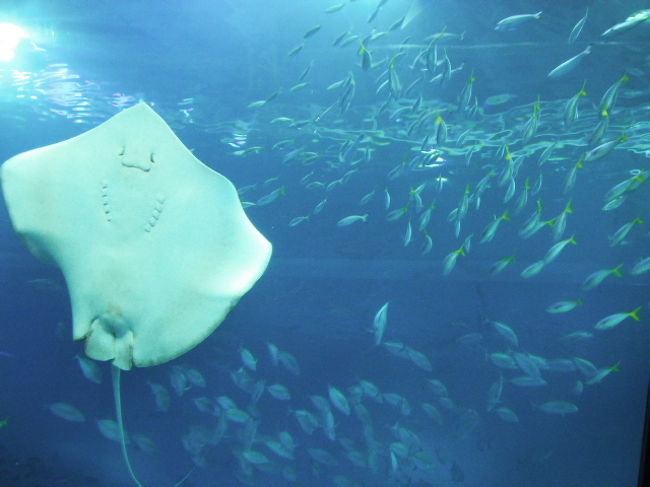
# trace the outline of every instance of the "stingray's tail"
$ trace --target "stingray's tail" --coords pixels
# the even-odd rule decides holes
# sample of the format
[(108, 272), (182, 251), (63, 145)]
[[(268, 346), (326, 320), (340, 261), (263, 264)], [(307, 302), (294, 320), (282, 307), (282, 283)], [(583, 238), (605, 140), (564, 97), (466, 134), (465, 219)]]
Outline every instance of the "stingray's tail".
[(124, 459), (130, 475), (135, 484), (139, 487), (144, 487), (142, 483), (137, 478), (131, 466), (126, 447), (126, 433), (124, 429), (121, 402), (121, 389), (120, 387), (121, 371), (117, 366), (111, 366), (112, 374), (112, 379), (114, 396), (117, 422), (120, 434), (120, 440), (122, 452)]

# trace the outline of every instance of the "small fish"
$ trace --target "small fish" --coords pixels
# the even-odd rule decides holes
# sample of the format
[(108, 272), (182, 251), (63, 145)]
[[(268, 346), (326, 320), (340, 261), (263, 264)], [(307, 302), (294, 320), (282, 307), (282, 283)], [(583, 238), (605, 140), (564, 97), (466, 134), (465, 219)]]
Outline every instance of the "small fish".
[(626, 73), (610, 86), (603, 95), (600, 102), (599, 108), (601, 116), (602, 117), (606, 116), (612, 109), (616, 101), (620, 87), (630, 79)]
[(519, 275), (523, 278), (528, 278), (533, 277), (541, 272), (545, 265), (545, 260), (541, 260), (535, 262), (524, 269)]
[(332, 90), (337, 89), (344, 85), (348, 80), (348, 78), (344, 78), (344, 79), (339, 80), (329, 85), (329, 86), (325, 89), (329, 91)]
[(590, 339), (594, 336), (591, 332), (585, 331), (575, 331), (577, 332), (572, 332), (568, 334), (561, 337), (560, 340), (564, 342), (575, 342)]
[(218, 396), (216, 399), (217, 404), (225, 411), (230, 409), (237, 408), (236, 404), (230, 397), (226, 396)]
[(241, 454), (243, 459), (251, 464), (256, 465), (270, 464), (270, 459), (260, 452), (255, 450), (248, 449), (242, 451)]
[(328, 201), (327, 198), (325, 198), (318, 202), (314, 208), (312, 213), (315, 215), (319, 214), (323, 209), (327, 202)]
[(410, 220), (407, 223), (407, 224), (403, 238), (403, 246), (405, 247), (407, 246), (411, 243), (412, 239), (412, 228)]
[[(291, 123), (295, 120), (294, 119), (287, 117), (276, 117), (270, 121), (271, 124), (278, 123)], [(250, 185), (254, 188), (256, 186), (254, 185)]]
[(521, 371), (525, 373), (528, 377), (539, 378), (541, 377), (541, 373), (538, 364), (531, 354), (519, 352), (514, 352), (513, 357), (518, 366)]
[(278, 400), (290, 400), (291, 396), (289, 391), (286, 386), (279, 384), (274, 384), (267, 387), (267, 390), (272, 397)]
[(610, 153), (622, 142), (627, 140), (628, 138), (625, 134), (619, 137), (605, 142), (585, 153), (584, 158), (584, 162), (594, 161), (600, 159), (604, 157)]
[(563, 119), (565, 127), (567, 127), (573, 122), (578, 119), (578, 105), (581, 98), (587, 95), (587, 93), (585, 90), (586, 80), (582, 86), (580, 90), (568, 100), (565, 106), (563, 115)]
[(319, 422), (317, 418), (310, 412), (306, 410), (297, 410), (293, 412), (293, 413), (304, 432), (308, 434), (312, 434), (315, 429), (319, 427)]
[(338, 465), (338, 462), (334, 456), (330, 453), (325, 450), (316, 448), (308, 448), (307, 451), (310, 456), (317, 462), (327, 466), (334, 466)]
[(578, 357), (573, 357), (573, 361), (576, 367), (585, 378), (592, 377), (597, 371), (596, 366), (590, 361), (586, 359)]
[(540, 376), (530, 376), (527, 375), (515, 377), (509, 380), (509, 382), (520, 387), (541, 387), (547, 385), (547, 381)]
[(618, 23), (604, 31), (601, 35), (602, 37), (606, 37), (626, 31), (644, 22), (650, 18), (650, 9), (638, 11), (629, 16), (622, 22)]
[(428, 379), (427, 381), (433, 392), (436, 396), (441, 397), (445, 397), (449, 396), (449, 391), (446, 385), (441, 381), (437, 379)]
[(584, 290), (589, 290), (593, 289), (602, 283), (608, 276), (613, 275), (617, 277), (623, 277), (621, 270), (624, 264), (621, 264), (611, 269), (604, 269), (596, 271), (591, 274), (583, 281), (582, 288)]
[(570, 311), (576, 308), (577, 306), (582, 304), (582, 299), (576, 300), (569, 300), (559, 301), (552, 304), (547, 307), (546, 310), (549, 313), (557, 314), (558, 313), (565, 313)]
[(256, 370), (257, 361), (252, 353), (248, 349), (244, 348), (240, 348), (240, 355), (242, 362), (246, 368), (252, 371)]
[(58, 402), (47, 405), (47, 408), (56, 416), (67, 421), (74, 422), (84, 422), (85, 418), (84, 414), (77, 408), (68, 403), (62, 402)]
[(286, 195), (286, 190), (285, 186), (280, 186), (280, 187), (261, 197), (256, 202), (257, 206), (264, 206), (274, 202), (280, 197)]
[(508, 93), (502, 93), (504, 94), (492, 95), (485, 99), (485, 105), (492, 106), (496, 106), (501, 105), (507, 103), (511, 101), (517, 97), (517, 95)]
[(402, 26), (405, 20), (406, 20), (406, 16), (403, 16), (396, 20), (388, 29), (389, 32), (402, 28)]
[(189, 383), (194, 386), (204, 388), (206, 387), (206, 381), (204, 376), (197, 369), (191, 368), (185, 368), (185, 375)]
[(388, 213), (386, 217), (387, 221), (395, 221), (399, 219), (403, 216), (409, 211), (409, 206), (404, 206), (406, 207), (399, 208), (392, 210)]
[(314, 63), (314, 60), (311, 60), (309, 64), (304, 69), (299, 76), (298, 80), (299, 82), (304, 80), (304, 78), (308, 75), (312, 68)]
[(633, 318), (636, 321), (640, 321), (640, 318), (638, 314), (642, 307), (638, 307), (630, 312), (616, 313), (608, 316), (598, 321), (594, 328), (600, 330), (604, 330), (612, 328), (616, 326), (629, 317)]
[(435, 121), (434, 129), (436, 144), (440, 146), (446, 142), (448, 134), (448, 131), (446, 123), (441, 115), (438, 115)]
[(516, 260), (514, 256), (509, 256), (498, 260), (492, 264), (490, 274), (494, 275), (498, 274), (504, 270), (508, 266)]
[(537, 20), (541, 18), (542, 11), (532, 14), (523, 14), (506, 17), (498, 22), (495, 27), (495, 31), (506, 31), (513, 30), (521, 24), (526, 22), (530, 20)]
[(212, 400), (204, 396), (193, 398), (193, 402), (198, 410), (205, 413), (209, 414), (213, 414), (215, 410), (214, 404), (213, 404)]
[(492, 324), (496, 332), (508, 341), (513, 347), (518, 347), (518, 338), (516, 334), (513, 329), (509, 326), (501, 322), (495, 321), (491, 321), (491, 325)]
[(303, 35), (303, 38), (306, 39), (312, 36), (318, 32), (321, 28), (323, 26), (319, 25), (316, 25), (306, 31)]
[(332, 45), (334, 46), (338, 46), (350, 33), (349, 29), (348, 31), (347, 29), (346, 31), (342, 33), (334, 40)]
[(75, 358), (78, 362), (84, 376), (84, 377), (92, 382), (99, 384), (102, 382), (102, 376), (101, 369), (98, 363), (93, 360), (77, 355), (75, 355)]
[(578, 380), (575, 383), (572, 391), (574, 395), (579, 396), (583, 393), (584, 389), (584, 384), (582, 381)]
[(577, 67), (584, 57), (591, 53), (591, 45), (588, 45), (583, 51), (567, 60), (562, 63), (550, 71), (547, 75), (548, 78), (558, 78), (568, 73)]
[(605, 199), (609, 202), (637, 189), (641, 183), (645, 182), (650, 174), (648, 171), (642, 171), (633, 174), (632, 177), (628, 178), (612, 187), (605, 195)]
[(300, 374), (300, 369), (299, 365), (295, 356), (290, 353), (285, 351), (281, 351), (278, 356), (279, 361), (288, 371), (294, 375), (299, 376)]
[(244, 424), (250, 419), (250, 415), (247, 412), (237, 408), (230, 408), (225, 411), (225, 417), (230, 421), (234, 423)]
[(493, 383), (490, 387), (488, 391), (487, 408), (488, 411), (492, 411), (501, 401), (501, 398), (503, 390), (504, 380), (502, 375), (500, 375), (498, 380)]
[(501, 406), (494, 409), (494, 411), (500, 419), (506, 422), (514, 423), (518, 423), (519, 419), (516, 413), (510, 409), (503, 406)]
[(367, 20), (367, 23), (371, 23), (377, 16), (381, 8), (381, 5), (378, 5), (375, 9), (370, 15)]
[(288, 57), (290, 57), (294, 56), (300, 52), (304, 47), (305, 44), (303, 43), (291, 49), (287, 54)]
[(432, 366), (430, 361), (427, 356), (423, 353), (410, 347), (407, 347), (407, 353), (409, 358), (413, 364), (419, 367), (424, 370), (428, 371), (432, 371)]
[(176, 394), (180, 397), (190, 388), (188, 384), (187, 378), (182, 367), (178, 366), (173, 366), (169, 372), (170, 382)]
[(97, 419), (97, 425), (100, 432), (104, 437), (110, 440), (117, 442), (121, 442), (121, 435), (119, 427), (116, 421), (109, 419)]
[(597, 371), (592, 377), (585, 381), (585, 384), (592, 385), (600, 382), (612, 372), (620, 372), (620, 361), (615, 364), (609, 367), (604, 368)]
[(338, 11), (342, 9), (345, 5), (345, 3), (337, 3), (339, 4), (335, 4), (329, 7), (324, 10), (325, 13), (333, 13)]
[(584, 15), (574, 26), (571, 31), (568, 39), (568, 43), (570, 44), (574, 43), (579, 36), (582, 31), (585, 24), (587, 20), (589, 9), (587, 8)]
[(630, 272), (631, 275), (639, 275), (647, 272), (650, 271), (650, 257), (645, 257), (647, 258), (640, 259), (633, 267)]
[(546, 413), (551, 414), (558, 414), (562, 416), (567, 414), (574, 413), (578, 411), (578, 407), (574, 404), (569, 402), (563, 401), (548, 401), (538, 406), (538, 409)]
[(494, 237), (502, 221), (510, 221), (510, 217), (507, 209), (499, 218), (495, 216), (494, 220), (487, 225), (483, 231), (481, 237), (480, 243), (490, 242)]
[(263, 106), (267, 103), (266, 100), (259, 100), (249, 103), (247, 107), (252, 109), (253, 108), (258, 108)]
[(577, 245), (577, 242), (573, 236), (569, 238), (556, 243), (548, 250), (543, 260), (546, 265), (554, 261), (564, 248), (566, 245), (570, 244)]
[(444, 258), (443, 263), (443, 274), (448, 275), (454, 268), (457, 262), (458, 256), (465, 256), (466, 254), (465, 250), (463, 246), (451, 252)]
[(362, 42), (360, 44), (360, 48), (357, 54), (361, 56), (361, 66), (364, 71), (366, 71), (371, 68), (372, 64), (371, 56), (370, 53)]
[(368, 218), (368, 214), (363, 214), (365, 215), (352, 215), (345, 217), (341, 219), (337, 222), (337, 226), (342, 227), (348, 226), (355, 223), (360, 222), (366, 222)]
[(338, 389), (330, 385), (328, 388), (328, 394), (331, 402), (338, 410), (344, 414), (349, 416), (351, 412), (349, 403), (347, 399), (343, 393)]
[(505, 353), (497, 352), (489, 354), (489, 359), (496, 367), (504, 369), (508, 369), (512, 370), (517, 369), (517, 365), (514, 359), (511, 355)]
[(610, 247), (613, 247), (621, 243), (627, 236), (632, 229), (636, 224), (642, 224), (644, 221), (640, 218), (635, 218), (635, 219), (625, 224), (618, 229), (610, 238)]
[(359, 39), (359, 36), (357, 35), (350, 35), (350, 36), (344, 39), (339, 43), (339, 47), (343, 48), (344, 47), (351, 44), (355, 41)]
[(440, 412), (433, 404), (427, 403), (422, 403), (421, 406), (425, 413), (440, 425), (442, 425), (444, 421), (442, 416)]
[(309, 221), (310, 215), (305, 215), (307, 216), (301, 216), (295, 217), (290, 220), (289, 225), (290, 227), (294, 227), (304, 222)]
[(387, 302), (376, 312), (373, 322), (374, 339), (375, 345), (380, 345), (384, 334), (387, 322), (387, 314), (389, 302)]
[(279, 355), (280, 351), (278, 347), (272, 343), (271, 342), (267, 342), (267, 349), (268, 349), (271, 360), (272, 365), (277, 367), (277, 366), (279, 362)]
[(301, 82), (293, 86), (289, 89), (289, 92), (295, 92), (300, 90), (304, 88), (309, 85), (309, 82)]
[(156, 383), (149, 382), (150, 387), (156, 404), (156, 411), (161, 412), (166, 412), (169, 410), (171, 399), (169, 392), (165, 387), (160, 384)]

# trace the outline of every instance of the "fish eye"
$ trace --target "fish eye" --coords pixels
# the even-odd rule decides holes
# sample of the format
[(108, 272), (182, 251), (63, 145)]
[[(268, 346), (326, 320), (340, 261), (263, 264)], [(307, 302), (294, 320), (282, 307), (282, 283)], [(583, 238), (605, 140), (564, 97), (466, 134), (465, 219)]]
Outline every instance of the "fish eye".
[[(629, 171), (629, 174), (633, 176), (637, 176), (637, 175), (641, 174), (641, 170), (639, 169), (633, 169)], [(650, 157), (650, 151), (647, 151), (646, 153), (646, 157)]]

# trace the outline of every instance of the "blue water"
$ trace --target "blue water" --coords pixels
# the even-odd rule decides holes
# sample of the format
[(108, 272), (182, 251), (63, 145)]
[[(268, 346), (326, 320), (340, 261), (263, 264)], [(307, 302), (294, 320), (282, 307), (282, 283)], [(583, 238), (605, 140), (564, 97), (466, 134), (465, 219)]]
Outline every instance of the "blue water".
[[(343, 0), (340, 11), (324, 12), (339, 1), (186, 0), (182, 2), (3, 1), (0, 21), (21, 24), (31, 35), (19, 45), (12, 60), (0, 62), (0, 160), (80, 134), (142, 100), (162, 116), (196, 157), (234, 182), (252, 222), (273, 243), (273, 256), (266, 273), (207, 340), (172, 362), (123, 374), (122, 389), (126, 431), (147, 436), (156, 447), (151, 451), (128, 444), (134, 470), (145, 486), (170, 486), (193, 470), (183, 485), (199, 487), (235, 485), (292, 486), (635, 486), (650, 366), (650, 273), (632, 275), (633, 265), (650, 255), (650, 182), (642, 181), (618, 208), (604, 212), (605, 194), (615, 185), (650, 167), (649, 21), (610, 38), (600, 34), (650, 2), (432, 1), (388, 0), (369, 23), (378, 0)], [(13, 231), (3, 199), (0, 216), (0, 420), (0, 486), (132, 486), (118, 443), (100, 434), (96, 421), (115, 418), (109, 364), (102, 363), (102, 385), (85, 379), (75, 358), (84, 346), (71, 340), (71, 313), (65, 281), (57, 269), (35, 259)], [(520, 387), (509, 382), (523, 371), (499, 369), (489, 357), (497, 353), (535, 355), (542, 365), (553, 359), (587, 358), (600, 371), (619, 363), (619, 369), (592, 385), (581, 371), (559, 372), (540, 367), (546, 386)], [(229, 397), (256, 422), (256, 434), (244, 438), (245, 425), (230, 421), (224, 434), (191, 452), (186, 443), (192, 431), (214, 436), (224, 411), (200, 412), (193, 400), (203, 396), (212, 404), (219, 395)], [(295, 419), (295, 410), (306, 409), (319, 416), (310, 396), (328, 396), (329, 385), (343, 391), (354, 408), (348, 417), (330, 404), (335, 420), (335, 438), (328, 438), (321, 426), (308, 435)], [(292, 398), (281, 402), (265, 392), (256, 404), (231, 378), (242, 366), (242, 347), (258, 358), (257, 371), (247, 371), (253, 383), (286, 385)], [(558, 217), (571, 201), (565, 232), (554, 240), (552, 224), (526, 239), (518, 234), (540, 200), (542, 221)], [(604, 115), (598, 109), (602, 94), (625, 74), (616, 102), (608, 112), (609, 126), (599, 143), (585, 142)], [(567, 174), (587, 151), (625, 134), (611, 153), (578, 169), (575, 185), (564, 191)], [(208, 383), (177, 394), (170, 383), (171, 371), (197, 369)], [(519, 275), (558, 240), (576, 236), (536, 277)], [(372, 381), (382, 393), (399, 393), (409, 408), (358, 395), (360, 380)], [(409, 24), (363, 43), (372, 56), (370, 69), (362, 70), (361, 39), (388, 28), (408, 13), (417, 13)], [(505, 384), (497, 405), (517, 414), (518, 423), (504, 421), (488, 403), (488, 389), (502, 377)], [(280, 457), (266, 446), (284, 430), (295, 439), (294, 459)], [(430, 45), (425, 37), (441, 32), (461, 35), (435, 41), (438, 65), (430, 70), (417, 56)], [(546, 78), (550, 70), (589, 46), (593, 49), (572, 71), (557, 79)], [(589, 273), (621, 265), (623, 277), (611, 276), (591, 291), (580, 288)], [(268, 342), (296, 357), (300, 375), (272, 363)], [(388, 350), (393, 342), (423, 353), (432, 365), (430, 371)], [(639, 321), (629, 318), (610, 330), (593, 329), (602, 317), (639, 308)], [(388, 103), (390, 86), (381, 87), (391, 58), (401, 50), (394, 67), (403, 90)], [(49, 409), (57, 401), (71, 404), (85, 414), (85, 422), (67, 422)], [(579, 100), (579, 118), (567, 128), (563, 121), (565, 104), (584, 84), (587, 94)], [(390, 302), (383, 344), (375, 345), (372, 327), (376, 311)], [(409, 162), (423, 156), (421, 150), (440, 150), (440, 167), (415, 171)], [(493, 30), (499, 19), (544, 11), (507, 33)], [(162, 384), (172, 396), (168, 412), (158, 411), (148, 383)], [(506, 145), (521, 162), (518, 171), (499, 186)], [(479, 244), (484, 227), (507, 210), (511, 219), (501, 223), (492, 241)], [(527, 181), (533, 186), (542, 174), (543, 184), (518, 214), (514, 209)], [(456, 237), (453, 215), (467, 188), (472, 200)], [(426, 238), (418, 226), (423, 211), (435, 202), (428, 229), (433, 248), (423, 255)], [(559, 300), (578, 300), (582, 303), (566, 314), (549, 314), (545, 308)], [(522, 129), (540, 99), (537, 133), (523, 141)], [(543, 412), (547, 401), (564, 401), (579, 409), (566, 415)], [(610, 236), (637, 217), (642, 219), (619, 245), (610, 246)], [(589, 6), (589, 17), (575, 44), (567, 44), (568, 34)], [(463, 245), (464, 253), (449, 274), (443, 274), (443, 258)], [(519, 337), (516, 347), (495, 331), (494, 320), (508, 325)], [(449, 129), (448, 141), (435, 143), (436, 116), (442, 115)], [(458, 109), (459, 95), (473, 75), (471, 106)], [(538, 167), (539, 153), (553, 141), (561, 141), (548, 163)], [(502, 273), (491, 275), (491, 264), (509, 255), (517, 258)], [(448, 400), (436, 396), (427, 379), (441, 380), (448, 388)], [(282, 185), (286, 193), (267, 206), (254, 204)], [(308, 449), (323, 449), (335, 459), (335, 466), (313, 458)], [(341, 227), (336, 223), (348, 215), (367, 215), (367, 221)], [(434, 404), (442, 417), (441, 425), (424, 413), (422, 403)], [(343, 32), (360, 36), (342, 48), (332, 44)], [(492, 170), (495, 175), (477, 203), (477, 186)], [(355, 91), (346, 111), (339, 98), (352, 83)], [(584, 330), (594, 336), (573, 342), (561, 337)], [(488, 104), (488, 96), (514, 94), (503, 105)], [(261, 453), (266, 459), (256, 464), (243, 458), (243, 451)], [(428, 111), (431, 117), (409, 134), (408, 125)], [(452, 70), (450, 79), (430, 81), (446, 70), (445, 52)], [(403, 217), (388, 222), (388, 212), (408, 206)], [(290, 90), (310, 63), (305, 86)], [(517, 184), (513, 198), (503, 203), (510, 179)], [(278, 89), (280, 94), (258, 109), (248, 104), (270, 98)], [(396, 114), (398, 107), (411, 107), (422, 94), (422, 106)], [(513, 133), (496, 142), (489, 137), (504, 129)], [(349, 451), (359, 454), (366, 466), (354, 465)], [(292, 227), (288, 222), (301, 215), (310, 219)], [(322, 29), (304, 40), (304, 33), (318, 24)], [(403, 243), (409, 220), (413, 241)], [(343, 89), (326, 87), (348, 77)], [(396, 441), (406, 445), (407, 454), (399, 456)], [(422, 209), (413, 194), (421, 184)], [(423, 80), (406, 94), (406, 87), (420, 76)], [(362, 207), (360, 199), (374, 190), (374, 196)], [(293, 56), (286, 54), (303, 42), (305, 47)], [(312, 210), (326, 198), (321, 213)], [(467, 163), (466, 151), (477, 150)]]

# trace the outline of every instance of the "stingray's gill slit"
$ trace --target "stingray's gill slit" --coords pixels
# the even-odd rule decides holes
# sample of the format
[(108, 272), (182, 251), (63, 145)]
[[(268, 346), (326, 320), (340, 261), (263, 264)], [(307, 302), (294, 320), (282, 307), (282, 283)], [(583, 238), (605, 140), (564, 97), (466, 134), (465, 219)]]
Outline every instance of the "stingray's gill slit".
[(104, 179), (101, 184), (101, 196), (102, 208), (104, 215), (105, 220), (109, 223), (112, 221), (110, 204), (108, 188), (109, 188), (108, 181)]
[(161, 195), (156, 198), (151, 214), (151, 215), (145, 226), (145, 232), (151, 232), (154, 227), (160, 218), (161, 214), (162, 214), (163, 208), (165, 201), (165, 197)]

